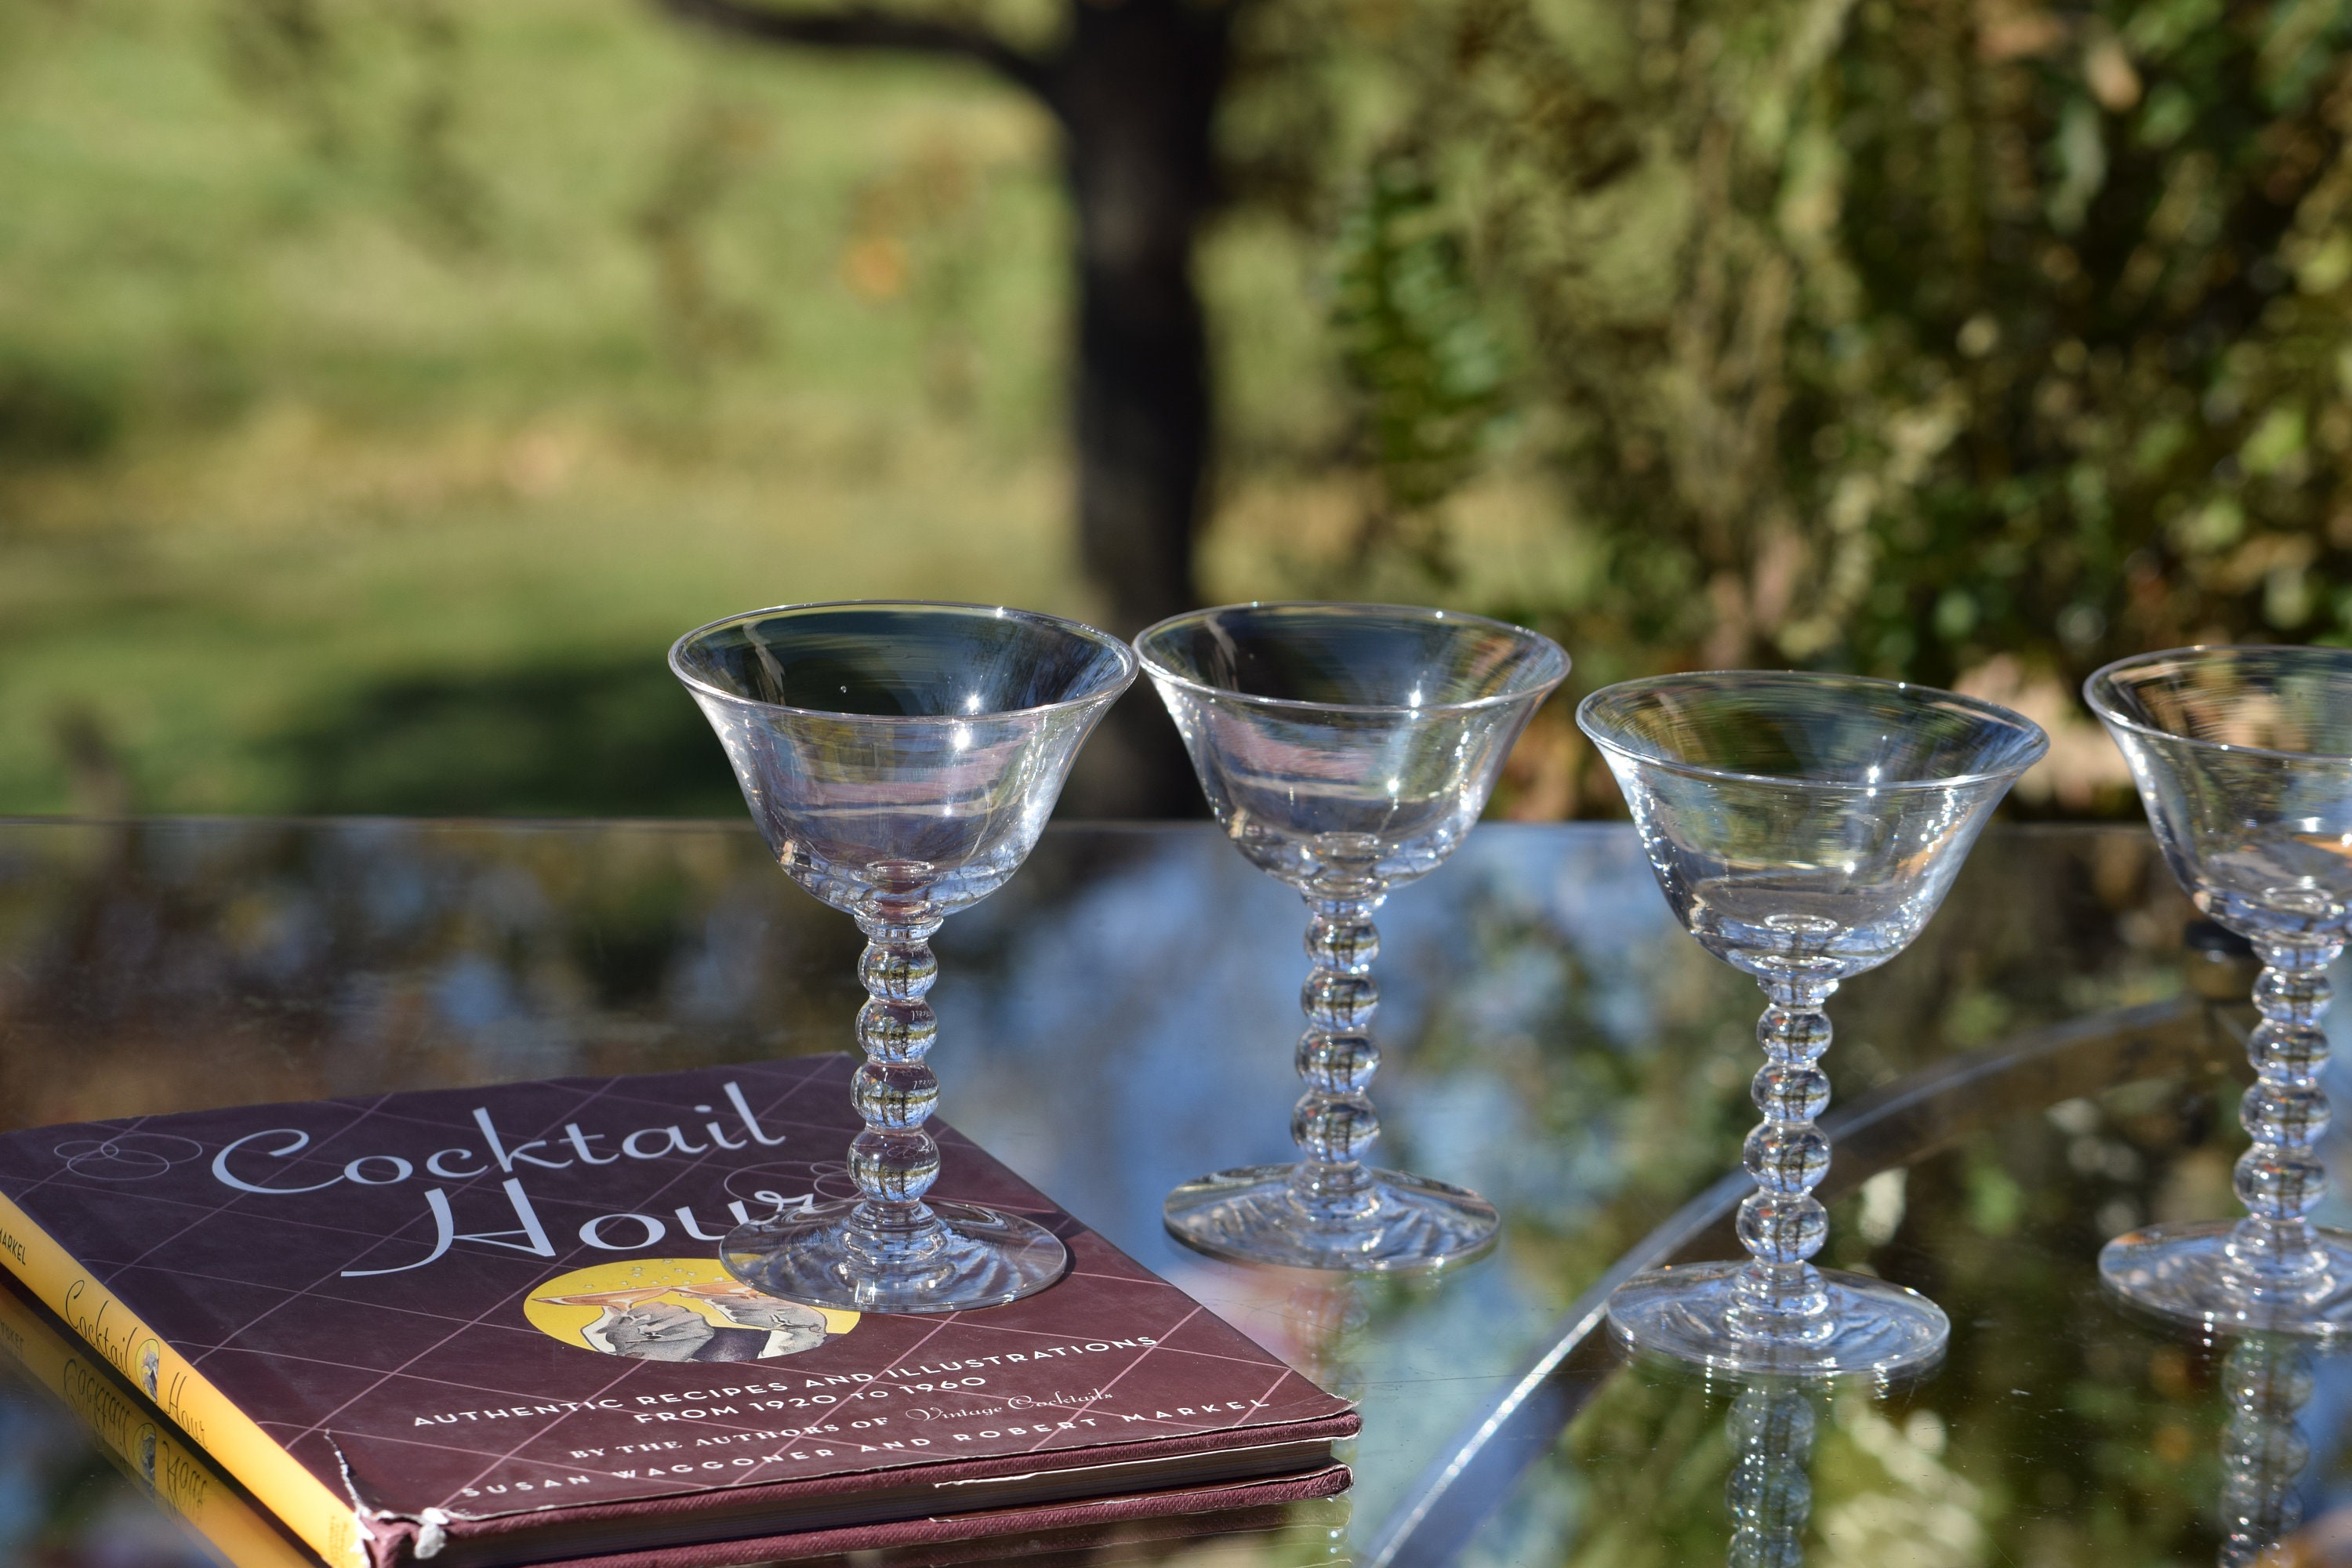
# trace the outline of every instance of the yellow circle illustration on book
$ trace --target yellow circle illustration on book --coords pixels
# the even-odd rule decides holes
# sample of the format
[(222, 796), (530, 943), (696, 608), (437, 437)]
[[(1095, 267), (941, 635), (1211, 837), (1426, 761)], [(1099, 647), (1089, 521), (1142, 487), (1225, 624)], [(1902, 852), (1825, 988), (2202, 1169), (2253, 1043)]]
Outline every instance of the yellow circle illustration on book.
[(524, 1301), (524, 1315), (535, 1328), (565, 1344), (635, 1359), (700, 1363), (772, 1359), (812, 1349), (856, 1327), (860, 1313), (800, 1304), (770, 1296), (735, 1279), (714, 1259), (640, 1258), (607, 1262), (560, 1275), (533, 1289)]

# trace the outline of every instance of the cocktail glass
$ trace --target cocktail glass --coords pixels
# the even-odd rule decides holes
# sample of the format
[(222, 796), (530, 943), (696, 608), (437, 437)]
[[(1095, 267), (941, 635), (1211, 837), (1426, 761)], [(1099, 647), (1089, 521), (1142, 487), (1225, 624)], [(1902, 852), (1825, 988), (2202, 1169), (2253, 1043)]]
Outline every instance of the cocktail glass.
[(1366, 1090), (1381, 1058), (1368, 1031), (1379, 995), (1369, 971), (1379, 951), (1372, 914), (1391, 889), (1441, 865), (1477, 819), (1514, 739), (1570, 668), (1567, 656), (1548, 637), (1496, 621), (1425, 608), (1307, 603), (1227, 606), (1175, 616), (1145, 630), (1135, 646), (1180, 731), (1215, 816), (1249, 861), (1301, 891), (1312, 911), (1305, 942), (1313, 967), (1301, 994), (1307, 1025), (1295, 1060), (1307, 1087), (1291, 1117), (1301, 1162), (1226, 1170), (1181, 1184), (1165, 1200), (1164, 1221), (1177, 1238), (1210, 1255), (1243, 1261), (1350, 1270), (1421, 1270), (1470, 1258), (1492, 1247), (1499, 1222), (1493, 1206), (1462, 1187), (1363, 1164), (1380, 1125)]
[(2156, 1225), (2113, 1239), (2101, 1252), (2102, 1279), (2128, 1300), (2169, 1316), (2222, 1328), (2318, 1335), (2352, 1329), (2352, 1233), (2315, 1227), (2307, 1217), (2326, 1187), (2316, 1147), (2330, 1120), (2320, 1079), (2329, 1051), (2321, 1023), (2331, 994), (2326, 972), (2342, 950), (2352, 917), (2352, 650), (2295, 647), (2182, 648), (2125, 659), (2096, 671), (2085, 684), (2085, 698), (2125, 754), (2168, 864), (2205, 915), (2252, 942), (2263, 965), (2252, 995), (2262, 1019), (2247, 1047), (2258, 1078), (2239, 1106), (2252, 1145), (2237, 1163), (2233, 1186), (2248, 1215), (2237, 1222)]
[(1618, 1332), (1640, 1347), (1725, 1371), (1811, 1375), (1902, 1370), (1937, 1356), (1949, 1332), (1945, 1314), (1923, 1296), (1894, 1284), (1811, 1265), (1827, 1235), (1826, 1211), (1811, 1192), (1826, 1173), (1832, 1150), (1814, 1120), (1830, 1100), (1829, 1079), (1817, 1064), (1832, 1037), (1823, 1005), (1844, 979), (1884, 963), (1911, 942), (1937, 909), (1988, 816), (2019, 775), (2047, 750), (2046, 736), (2030, 720), (1991, 704), (1912, 685), (1836, 675), (1716, 671), (1629, 681), (1591, 694), (1577, 715), (1615, 774), (1658, 880), (1681, 923), (1711, 952), (1754, 976), (1769, 999), (1757, 1031), (1768, 1059), (1750, 1089), (1764, 1121), (1745, 1140), (1744, 1164), (1759, 1187), (1740, 1206), (1736, 1227), (1748, 1260), (1664, 1268), (1640, 1274), (1613, 1292), (1609, 1313)]
[(938, 1099), (938, 1080), (926, 1060), (937, 1030), (928, 994), (938, 972), (928, 941), (946, 917), (996, 890), (1034, 847), (1081, 743), (1137, 672), (1134, 654), (1116, 638), (1075, 622), (1013, 609), (941, 604), (868, 602), (782, 607), (731, 616), (686, 635), (670, 650), (670, 664), (718, 732), (759, 829), (788, 874), (818, 899), (854, 916), (868, 939), (858, 970), (869, 997), (857, 1016), (856, 1037), (867, 1058), (854, 1079), (853, 1101), (866, 1125), (848, 1151), (857, 1198), (825, 1202), (733, 1230), (720, 1245), (724, 1267), (756, 1289), (791, 1300), (868, 1312), (940, 1313), (1017, 1300), (1055, 1282), (1067, 1263), (1061, 1242), (1031, 1221), (979, 1206), (924, 1201), (940, 1169), (938, 1146), (923, 1127)]

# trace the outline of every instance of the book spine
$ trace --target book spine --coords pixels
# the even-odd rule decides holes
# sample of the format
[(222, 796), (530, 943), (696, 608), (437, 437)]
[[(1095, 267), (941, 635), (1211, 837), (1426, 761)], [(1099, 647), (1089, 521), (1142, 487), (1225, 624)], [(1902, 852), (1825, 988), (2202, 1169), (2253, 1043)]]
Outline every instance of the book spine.
[[(0, 1194), (0, 1262), (36, 1297), (134, 1386), (146, 1389), (169, 1419), (334, 1568), (368, 1568), (367, 1531), (350, 1500), (340, 1499), (93, 1277), (11, 1200)], [(153, 1357), (152, 1383), (145, 1362)]]
[(217, 1466), (176, 1436), (167, 1422), (125, 1383), (78, 1345), (66, 1340), (14, 1290), (0, 1289), (0, 1342), (32, 1377), (59, 1399), (92, 1431), (124, 1472), (209, 1542), (223, 1558), (240, 1568), (304, 1568), (314, 1560), (292, 1543), (226, 1479)]

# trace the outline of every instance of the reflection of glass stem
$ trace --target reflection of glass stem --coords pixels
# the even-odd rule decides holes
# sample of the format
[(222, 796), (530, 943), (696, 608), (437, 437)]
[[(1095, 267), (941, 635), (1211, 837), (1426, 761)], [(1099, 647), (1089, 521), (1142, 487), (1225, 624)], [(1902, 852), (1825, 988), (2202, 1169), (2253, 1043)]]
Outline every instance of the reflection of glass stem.
[(2248, 1054), (2259, 1078), (2241, 1100), (2241, 1121), (2252, 1142), (2235, 1167), (2233, 1185), (2249, 1215), (2235, 1226), (2227, 1246), (2226, 1279), (2251, 1297), (2316, 1300), (2333, 1289), (2326, 1257), (2306, 1215), (2325, 1194), (2326, 1173), (2314, 1151), (2329, 1121), (2329, 1103), (2318, 1079), (2329, 1054), (2322, 1022), (2332, 994), (2326, 973), (2342, 949), (2341, 942), (2256, 942), (2264, 967), (2253, 988), (2254, 1004), (2263, 1019), (2249, 1040)]
[(1727, 1421), (1735, 1458), (1726, 1488), (1726, 1503), (1735, 1524), (1727, 1557), (1730, 1568), (1801, 1568), (1811, 1498), (1809, 1476), (1816, 1417), (1807, 1394), (1796, 1387), (1758, 1385), (1744, 1389), (1733, 1405)]
[(1758, 981), (1770, 1001), (1758, 1025), (1758, 1037), (1769, 1059), (1751, 1082), (1751, 1097), (1765, 1119), (1745, 1140), (1742, 1163), (1759, 1188), (1739, 1205), (1736, 1231), (1752, 1260), (1739, 1275), (1740, 1303), (1731, 1313), (1733, 1331), (1760, 1337), (1812, 1340), (1833, 1329), (1820, 1273), (1808, 1261), (1826, 1241), (1825, 1208), (1811, 1194), (1830, 1165), (1830, 1143), (1813, 1120), (1830, 1100), (1830, 1079), (1816, 1063), (1831, 1044), (1832, 1026), (1822, 1005), (1837, 987), (1837, 980), (1780, 969), (1759, 973)]
[(2312, 1390), (2311, 1352), (2305, 1342), (2289, 1336), (2255, 1335), (2234, 1344), (2224, 1363), (2223, 1384), (2231, 1409), (2221, 1452), (2223, 1479), (2220, 1508), (2225, 1539), (2218, 1559), (2223, 1568), (2250, 1568), (2301, 1520), (2294, 1485), (2310, 1454), (2296, 1420)]
[(918, 1262), (943, 1244), (945, 1229), (922, 1199), (938, 1176), (940, 1162), (936, 1142), (923, 1128), (938, 1100), (939, 1082), (925, 1058), (936, 1039), (937, 1016), (925, 997), (937, 978), (937, 963), (928, 942), (942, 922), (927, 900), (918, 897), (874, 899), (856, 918), (869, 941), (859, 962), (859, 976), (869, 995), (857, 1016), (856, 1037), (866, 1056), (853, 1082), (853, 1103), (866, 1125), (851, 1144), (848, 1168), (861, 1197), (850, 1221), (849, 1248), (866, 1262), (881, 1268)]
[(1284, 1305), (1298, 1369), (1318, 1385), (1342, 1398), (1360, 1399), (1365, 1390), (1363, 1374), (1355, 1340), (1370, 1321), (1370, 1311), (1354, 1277), (1340, 1272), (1318, 1276), (1291, 1290)]
[(1369, 971), (1379, 952), (1379, 934), (1370, 916), (1385, 899), (1385, 889), (1376, 879), (1327, 874), (1309, 885), (1306, 894), (1312, 912), (1305, 944), (1315, 967), (1302, 988), (1301, 1005), (1308, 1025), (1297, 1046), (1297, 1068), (1307, 1088), (1293, 1110), (1292, 1133), (1304, 1156), (1290, 1177), (1293, 1199), (1316, 1216), (1339, 1222), (1360, 1214), (1370, 1201), (1372, 1178), (1360, 1161), (1379, 1136), (1380, 1121), (1366, 1090), (1380, 1064), (1380, 1054), (1368, 1031), (1380, 994)]

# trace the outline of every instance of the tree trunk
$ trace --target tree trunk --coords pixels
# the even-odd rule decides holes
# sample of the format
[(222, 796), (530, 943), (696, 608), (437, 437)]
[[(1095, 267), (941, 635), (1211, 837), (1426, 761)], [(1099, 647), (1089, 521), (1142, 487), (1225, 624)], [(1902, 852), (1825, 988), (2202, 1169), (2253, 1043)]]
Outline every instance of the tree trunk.
[[(1103, 597), (1109, 627), (1122, 636), (1198, 603), (1191, 557), (1213, 432), (1204, 323), (1192, 273), (1195, 235), (1215, 195), (1210, 132), (1228, 67), (1230, 5), (1201, 0), (1070, 0), (1070, 37), (1053, 57), (1035, 57), (971, 24), (866, 4), (805, 13), (738, 0), (660, 0), (679, 18), (779, 45), (903, 51), (971, 59), (1038, 98), (1059, 118), (1065, 135), (1066, 177), (1078, 229), (1078, 338), (1073, 394), (1081, 564)], [(1200, 816), (1203, 807), (1172, 726), (1148, 689), (1123, 698), (1080, 760), (1065, 797), (1074, 816)]]
[[(1204, 321), (1192, 275), (1194, 238), (1215, 194), (1210, 133), (1227, 65), (1227, 7), (1170, 0), (1077, 0), (1055, 97), (1066, 132), (1068, 178), (1077, 227), (1078, 337), (1073, 389), (1081, 563), (1105, 599), (1111, 629), (1124, 636), (1198, 603), (1192, 552), (1207, 477), (1213, 426)], [(1090, 750), (1104, 753), (1077, 784), (1075, 810), (1101, 816), (1198, 816), (1203, 807), (1174, 731), (1153, 693), (1138, 689), (1120, 702)]]
[(1213, 196), (1210, 127), (1225, 66), (1224, 9), (1173, 0), (1079, 0), (1061, 83), (1070, 184), (1078, 228), (1078, 338), (1075, 391), (1081, 540), (1085, 567), (1108, 596), (1122, 634), (1196, 603), (1190, 552), (1209, 452), (1210, 423), (1205, 332), (1192, 271), (1195, 234)]

